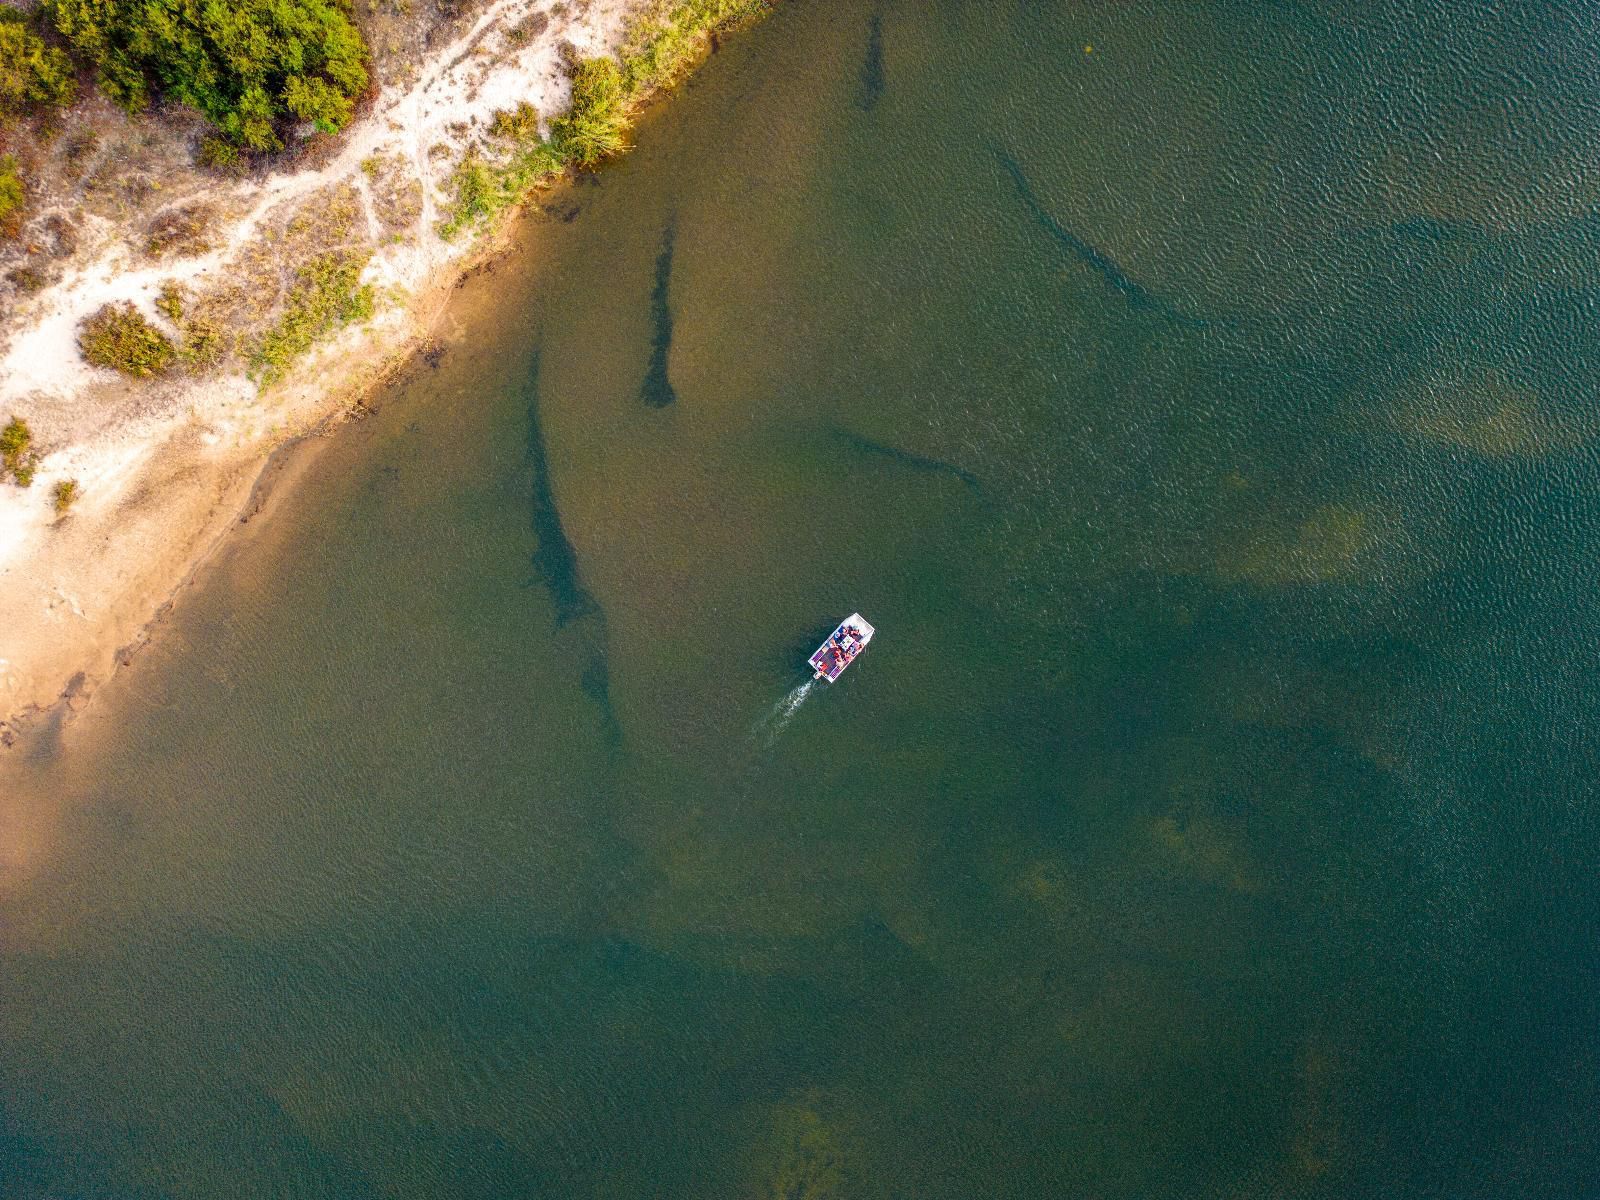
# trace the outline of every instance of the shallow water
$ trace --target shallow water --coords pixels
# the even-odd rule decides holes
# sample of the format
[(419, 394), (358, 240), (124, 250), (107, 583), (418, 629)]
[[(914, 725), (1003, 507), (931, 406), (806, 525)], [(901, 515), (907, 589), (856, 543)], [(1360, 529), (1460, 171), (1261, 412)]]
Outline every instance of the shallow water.
[[(1597, 630), (1595, 125), (1600, 59), (1592, 17), (1554, 6), (796, 3), (733, 42), (642, 130), (636, 151), (525, 223), (521, 251), (470, 280), (452, 311), (448, 350), (318, 452), (304, 480), (184, 598), (154, 644), (65, 729), (11, 756), (0, 894), (0, 1196), (54, 1196), (1559, 1196), (1600, 1191), (1594, 788)], [(855, 608), (880, 632), (838, 685), (805, 687), (804, 656)]]

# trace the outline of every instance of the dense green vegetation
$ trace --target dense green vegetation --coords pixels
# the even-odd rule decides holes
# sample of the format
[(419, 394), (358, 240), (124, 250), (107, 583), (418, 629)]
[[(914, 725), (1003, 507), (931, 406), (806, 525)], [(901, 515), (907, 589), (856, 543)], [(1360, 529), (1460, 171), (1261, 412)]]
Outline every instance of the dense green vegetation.
[(158, 96), (192, 105), (208, 117), (228, 142), (262, 151), (282, 147), (281, 129), (294, 120), (309, 120), (326, 133), (341, 130), (352, 118), (355, 99), (367, 88), (366, 47), (345, 6), (337, 0), (232, 0), (227, 4), (197, 0), (46, 0), (46, 9), (59, 32), (98, 69), (101, 85), (116, 101), (137, 112)]
[(24, 15), (15, 9), (0, 7), (0, 122), (41, 105), (71, 103), (77, 87), (72, 65), (65, 51), (49, 45), (29, 26)]
[(337, 327), (370, 318), (375, 304), (372, 285), (360, 285), (359, 278), (371, 253), (365, 252), (332, 252), (315, 258), (301, 268), (278, 321), (261, 339), (249, 358), (252, 371), (260, 382), (267, 385), (280, 377), (295, 358), (311, 347), (321, 336)]
[(571, 78), (572, 98), (570, 110), (552, 123), (552, 137), (557, 148), (566, 159), (580, 166), (590, 166), (620, 151), (623, 147), (627, 124), (627, 95), (622, 69), (613, 58), (600, 57), (580, 61), (573, 69)]
[(0, 480), (8, 474), (18, 485), (25, 487), (31, 485), (38, 458), (37, 453), (32, 450), (32, 435), (26, 421), (14, 416), (0, 433)]
[[(554, 143), (538, 138), (536, 116), (526, 104), (513, 113), (497, 112), (492, 132), (500, 143), (509, 143), (509, 156), (503, 161), (492, 163), (476, 152), (469, 152), (456, 167), (450, 182), (451, 201), (447, 218), (440, 225), (437, 232), (446, 240), (493, 217), (522, 198), (533, 187), (557, 174), (569, 164)], [(528, 109), (526, 121), (518, 115), (521, 108)]]
[(492, 140), (511, 147), (505, 157), (494, 161), (473, 150), (463, 157), (451, 181), (452, 204), (438, 232), (447, 239), (487, 221), (536, 186), (572, 166), (591, 167), (625, 149), (627, 132), (640, 102), (651, 93), (676, 83), (703, 53), (708, 35), (754, 19), (770, 11), (771, 0), (663, 0), (637, 20), (627, 36), (620, 62), (607, 56), (581, 60), (571, 65), (572, 101), (568, 112), (550, 122), (549, 140), (537, 137), (537, 113), (530, 104), (496, 113), (490, 129)]
[(141, 377), (162, 372), (171, 364), (176, 352), (172, 342), (130, 303), (124, 302), (119, 304), (107, 304), (85, 320), (79, 332), (78, 344), (85, 358), (93, 364), (111, 368), (132, 376)]
[(634, 25), (623, 49), (622, 70), (625, 89), (631, 99), (643, 93), (675, 84), (703, 52), (706, 35), (731, 29), (768, 13), (773, 0), (664, 0), (654, 13)]

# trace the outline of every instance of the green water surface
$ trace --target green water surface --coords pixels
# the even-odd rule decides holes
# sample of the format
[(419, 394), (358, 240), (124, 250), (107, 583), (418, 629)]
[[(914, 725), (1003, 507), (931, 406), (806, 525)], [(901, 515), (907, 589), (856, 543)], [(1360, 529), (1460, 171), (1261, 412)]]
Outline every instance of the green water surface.
[[(0, 1198), (492, 1197), (1560, 1197), (1600, 1195), (1600, 891), (1596, 888), (1600, 577), (1600, 22), (1582, 5), (795, 0), (735, 40), (643, 127), (628, 157), (555, 195), (519, 229), (518, 250), (469, 280), (445, 320), (443, 362), (418, 367), (315, 457), (85, 713), (8, 756), (0, 879)], [(880, 632), (838, 685), (806, 689), (805, 654), (852, 609)]]

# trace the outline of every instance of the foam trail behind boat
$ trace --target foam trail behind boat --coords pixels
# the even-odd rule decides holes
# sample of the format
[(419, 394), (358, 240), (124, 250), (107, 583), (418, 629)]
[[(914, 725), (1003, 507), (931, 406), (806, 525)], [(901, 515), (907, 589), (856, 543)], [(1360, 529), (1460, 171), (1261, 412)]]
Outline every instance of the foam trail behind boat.
[(769, 745), (778, 737), (810, 694), (815, 682), (815, 678), (807, 680), (793, 688), (788, 694), (781, 698), (758, 723), (757, 731), (766, 733), (766, 740)]

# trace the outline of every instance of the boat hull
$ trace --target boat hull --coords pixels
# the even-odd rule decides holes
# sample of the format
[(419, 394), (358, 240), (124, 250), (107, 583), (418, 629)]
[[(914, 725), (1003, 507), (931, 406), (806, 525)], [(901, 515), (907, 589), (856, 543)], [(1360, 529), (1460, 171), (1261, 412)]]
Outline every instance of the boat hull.
[(854, 613), (845, 619), (810, 657), (808, 662), (814, 672), (814, 678), (834, 682), (869, 643), (876, 629), (858, 613)]

